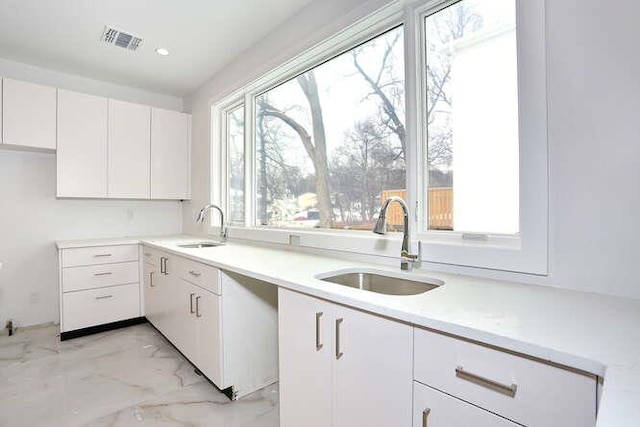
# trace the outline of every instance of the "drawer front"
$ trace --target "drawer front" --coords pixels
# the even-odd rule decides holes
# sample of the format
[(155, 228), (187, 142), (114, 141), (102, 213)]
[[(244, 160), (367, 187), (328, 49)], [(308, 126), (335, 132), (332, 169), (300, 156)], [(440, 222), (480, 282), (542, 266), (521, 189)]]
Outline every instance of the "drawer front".
[(136, 283), (139, 283), (139, 265), (137, 261), (134, 262), (85, 266), (75, 267), (62, 268), (62, 290), (65, 292), (97, 288), (107, 286)]
[(182, 258), (175, 263), (177, 266), (177, 271), (182, 279), (219, 295), (221, 294), (220, 277), (220, 270), (214, 267), (186, 259)]
[(126, 245), (104, 246), (80, 248), (66, 249), (62, 250), (61, 263), (63, 267), (90, 265), (112, 263), (116, 263), (132, 261), (138, 261), (138, 245), (134, 244), (132, 245)]
[(584, 375), (462, 340), (421, 329), (415, 328), (414, 341), (414, 372), (415, 380), (527, 426), (540, 426), (587, 427), (595, 425), (596, 403), (596, 378)]
[(139, 317), (140, 313), (139, 306), (139, 284), (131, 284), (67, 293), (63, 294), (63, 318), (62, 333), (78, 329)]
[(144, 262), (150, 264), (154, 266), (158, 266), (160, 262), (160, 258), (161, 254), (160, 252), (147, 246), (142, 246), (142, 258)]
[(518, 425), (510, 421), (451, 396), (440, 392), (417, 382), (414, 382), (413, 397), (414, 395), (413, 410), (413, 427), (455, 427), (459, 426), (488, 427), (517, 427)]

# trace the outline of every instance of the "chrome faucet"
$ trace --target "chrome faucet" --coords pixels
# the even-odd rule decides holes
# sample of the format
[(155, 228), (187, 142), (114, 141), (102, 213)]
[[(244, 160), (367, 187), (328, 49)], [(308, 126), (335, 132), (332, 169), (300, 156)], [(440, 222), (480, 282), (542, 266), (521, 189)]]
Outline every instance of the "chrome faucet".
[(196, 220), (197, 223), (203, 223), (205, 218), (205, 214), (208, 210), (215, 209), (219, 211), (220, 215), (220, 238), (223, 242), (227, 240), (228, 230), (225, 224), (224, 219), (224, 214), (221, 208), (214, 204), (208, 204), (200, 210)]
[(386, 234), (386, 212), (388, 207), (391, 202), (397, 202), (401, 205), (403, 212), (403, 236), (400, 259), (401, 259), (401, 270), (410, 271), (414, 263), (420, 261), (421, 244), (418, 241), (418, 254), (410, 254), (409, 249), (409, 208), (405, 201), (401, 197), (393, 196), (384, 201), (379, 214), (379, 217), (373, 230), (374, 233), (382, 235)]

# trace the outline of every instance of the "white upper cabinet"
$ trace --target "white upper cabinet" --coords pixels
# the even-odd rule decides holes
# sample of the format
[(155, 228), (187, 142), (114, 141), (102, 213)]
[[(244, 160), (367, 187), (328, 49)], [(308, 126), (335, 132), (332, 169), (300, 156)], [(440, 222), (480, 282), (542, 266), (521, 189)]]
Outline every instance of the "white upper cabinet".
[(151, 199), (190, 199), (190, 170), (189, 166), (190, 150), (190, 115), (179, 112), (161, 109), (153, 108), (151, 114)]
[(150, 198), (150, 133), (151, 107), (147, 106), (109, 99), (108, 170), (108, 198), (125, 198), (146, 199)]
[(56, 150), (56, 108), (57, 88), (45, 86), (9, 79), (3, 79), (3, 94), (2, 123), (3, 143), (21, 146)]
[(101, 97), (83, 94), (60, 89), (58, 95), (58, 133), (57, 156), (57, 197), (80, 197), (107, 198), (107, 138), (108, 116), (108, 99)]

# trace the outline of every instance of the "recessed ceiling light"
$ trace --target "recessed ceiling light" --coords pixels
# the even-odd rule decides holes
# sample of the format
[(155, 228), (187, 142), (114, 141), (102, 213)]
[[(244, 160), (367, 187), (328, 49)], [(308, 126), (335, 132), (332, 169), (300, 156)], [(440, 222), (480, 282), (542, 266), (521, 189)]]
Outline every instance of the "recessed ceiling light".
[(168, 56), (170, 53), (167, 49), (158, 47), (160, 48), (156, 48), (156, 53), (162, 56)]

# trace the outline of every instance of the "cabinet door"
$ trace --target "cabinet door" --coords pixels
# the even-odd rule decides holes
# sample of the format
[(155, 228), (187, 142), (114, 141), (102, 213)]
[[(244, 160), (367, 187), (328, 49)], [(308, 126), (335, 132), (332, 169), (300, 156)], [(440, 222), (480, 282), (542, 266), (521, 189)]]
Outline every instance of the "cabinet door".
[(314, 298), (280, 288), (278, 293), (279, 339), (280, 405), (280, 427), (328, 427), (332, 425), (332, 370), (333, 334), (331, 318), (334, 305)]
[(108, 115), (108, 99), (59, 89), (58, 96), (58, 106), (57, 129), (58, 134), (57, 151), (57, 197), (82, 197), (105, 198), (107, 194), (107, 137)]
[(162, 312), (162, 292), (158, 285), (160, 284), (159, 280), (159, 271), (156, 266), (148, 262), (144, 262), (143, 267), (143, 281), (144, 297), (145, 317), (157, 328), (159, 328), (158, 320), (161, 316)]
[(517, 424), (451, 396), (442, 393), (424, 385), (416, 382), (414, 384), (413, 427), (465, 427), (469, 426), (478, 427), (515, 427)]
[(150, 195), (150, 122), (151, 107), (119, 101), (109, 99), (108, 164), (108, 198), (127, 198), (148, 199)]
[(166, 311), (165, 327), (167, 337), (188, 359), (195, 363), (196, 353), (195, 338), (195, 300), (198, 293), (198, 288), (191, 284), (179, 278), (178, 274), (180, 259), (171, 255), (165, 264), (167, 273), (164, 277)]
[(45, 86), (9, 79), (3, 79), (3, 107), (2, 111), (3, 123), (3, 143), (8, 144), (56, 150), (56, 106), (57, 88)]
[(190, 195), (189, 187), (190, 179), (190, 169), (189, 165), (190, 153), (189, 134), (190, 120), (188, 114), (172, 111), (153, 108), (151, 119), (151, 199), (188, 199)]
[(334, 427), (367, 427), (380, 426), (409, 427), (411, 423), (412, 404), (413, 356), (413, 334), (411, 326), (374, 315), (340, 306), (335, 306), (334, 318), (335, 340), (335, 350), (333, 355), (334, 385)]
[(223, 384), (222, 371), (222, 360), (221, 297), (205, 290), (193, 287), (197, 290), (195, 305), (196, 326), (196, 344), (197, 352), (195, 362), (201, 372), (217, 385)]

